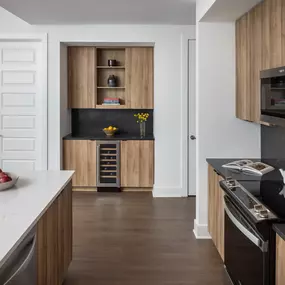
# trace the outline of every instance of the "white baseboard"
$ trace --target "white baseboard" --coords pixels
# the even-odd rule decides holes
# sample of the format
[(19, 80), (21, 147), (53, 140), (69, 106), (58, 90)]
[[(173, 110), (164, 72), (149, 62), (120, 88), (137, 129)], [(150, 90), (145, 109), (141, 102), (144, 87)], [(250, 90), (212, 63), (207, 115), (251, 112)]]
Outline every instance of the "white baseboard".
[(197, 239), (211, 239), (211, 235), (210, 237), (208, 230), (208, 225), (206, 224), (198, 224), (196, 218), (194, 221), (194, 227), (193, 231), (196, 238)]
[(162, 197), (166, 198), (177, 197), (187, 197), (182, 194), (183, 192), (181, 187), (154, 187), (153, 190), (153, 197), (156, 198)]

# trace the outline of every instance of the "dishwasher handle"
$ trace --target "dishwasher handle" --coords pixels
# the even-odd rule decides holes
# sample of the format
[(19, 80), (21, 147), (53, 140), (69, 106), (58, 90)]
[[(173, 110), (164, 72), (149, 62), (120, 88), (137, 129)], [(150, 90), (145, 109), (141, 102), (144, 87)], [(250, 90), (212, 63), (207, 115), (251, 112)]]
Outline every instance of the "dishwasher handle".
[(35, 255), (36, 245), (36, 234), (35, 234), (32, 239), (32, 244), (31, 242), (30, 250), (29, 250), (27, 255), (24, 259), (24, 260), (21, 264), (12, 275), (3, 285), (8, 285), (12, 284), (13, 280), (18, 277), (21, 273), (25, 271), (25, 270), (28, 266), (32, 260), (34, 255)]

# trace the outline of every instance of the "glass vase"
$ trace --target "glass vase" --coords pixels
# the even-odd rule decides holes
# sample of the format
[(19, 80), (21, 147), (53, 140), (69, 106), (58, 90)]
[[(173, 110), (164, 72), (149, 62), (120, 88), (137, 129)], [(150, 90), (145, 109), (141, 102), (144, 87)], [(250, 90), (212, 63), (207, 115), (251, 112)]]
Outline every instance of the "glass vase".
[(141, 122), (139, 123), (140, 127), (140, 137), (143, 138), (145, 137), (146, 133), (146, 122), (144, 121), (145, 122)]

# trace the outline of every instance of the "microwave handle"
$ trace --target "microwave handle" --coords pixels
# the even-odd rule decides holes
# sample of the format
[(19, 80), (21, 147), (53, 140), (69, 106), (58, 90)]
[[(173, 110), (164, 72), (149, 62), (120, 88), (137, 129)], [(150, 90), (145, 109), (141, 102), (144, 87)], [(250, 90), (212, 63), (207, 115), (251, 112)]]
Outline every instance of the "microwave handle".
[(225, 202), (224, 203), (224, 207), (225, 211), (229, 218), (238, 229), (253, 243), (260, 248), (263, 252), (267, 252), (268, 250), (268, 243), (261, 240), (253, 234), (240, 223), (231, 212)]

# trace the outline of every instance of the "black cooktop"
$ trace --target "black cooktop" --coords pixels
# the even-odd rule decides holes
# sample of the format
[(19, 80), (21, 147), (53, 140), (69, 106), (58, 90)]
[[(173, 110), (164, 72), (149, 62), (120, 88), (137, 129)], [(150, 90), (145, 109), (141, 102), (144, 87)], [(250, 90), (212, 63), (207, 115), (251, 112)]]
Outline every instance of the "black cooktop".
[[(276, 170), (271, 172), (264, 175), (263, 176), (260, 181), (244, 181), (228, 180), (227, 182), (223, 181), (221, 183), (222, 188), (225, 190), (227, 194), (235, 200), (236, 204), (241, 206), (241, 208), (245, 209), (250, 216), (257, 221), (264, 220), (261, 216), (257, 214), (255, 207), (259, 207), (259, 205), (262, 205), (269, 210), (269, 216), (265, 218), (265, 219), (270, 220), (285, 220), (285, 187), (283, 182), (283, 178), (279, 170)], [(239, 187), (235, 187), (236, 184)]]

